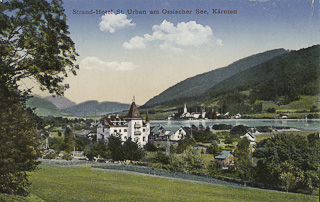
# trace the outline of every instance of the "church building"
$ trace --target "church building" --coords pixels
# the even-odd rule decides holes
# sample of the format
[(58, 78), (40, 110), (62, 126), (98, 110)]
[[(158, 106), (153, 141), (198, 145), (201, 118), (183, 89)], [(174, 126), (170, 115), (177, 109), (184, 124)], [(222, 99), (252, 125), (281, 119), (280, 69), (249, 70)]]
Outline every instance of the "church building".
[(109, 116), (101, 119), (97, 127), (97, 141), (102, 140), (106, 140), (112, 135), (116, 135), (120, 137), (123, 142), (127, 140), (129, 137), (140, 146), (142, 147), (148, 143), (148, 137), (150, 133), (150, 122), (147, 114), (146, 121), (141, 117), (137, 107), (134, 101), (133, 101), (130, 108), (128, 115), (125, 117), (118, 117), (120, 116), (113, 117)]

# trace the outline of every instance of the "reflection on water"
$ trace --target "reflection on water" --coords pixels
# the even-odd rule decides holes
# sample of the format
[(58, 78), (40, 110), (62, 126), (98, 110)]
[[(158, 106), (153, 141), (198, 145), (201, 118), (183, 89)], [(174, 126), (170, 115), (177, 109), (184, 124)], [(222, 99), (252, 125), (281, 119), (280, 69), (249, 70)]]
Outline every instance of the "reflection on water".
[(210, 127), (215, 124), (228, 124), (233, 126), (240, 125), (244, 125), (249, 127), (262, 126), (276, 126), (291, 127), (305, 130), (309, 130), (320, 131), (320, 119), (223, 119), (219, 120), (152, 120), (151, 122), (151, 126), (155, 126), (160, 125), (169, 127), (192, 126), (192, 125), (199, 126), (200, 124), (204, 126), (205, 127), (209, 126)]

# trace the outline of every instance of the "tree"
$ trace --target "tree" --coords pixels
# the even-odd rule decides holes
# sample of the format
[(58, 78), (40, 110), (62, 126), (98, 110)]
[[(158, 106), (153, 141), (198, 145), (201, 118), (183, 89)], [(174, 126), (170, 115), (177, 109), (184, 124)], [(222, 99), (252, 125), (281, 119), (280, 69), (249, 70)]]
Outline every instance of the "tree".
[(257, 147), (253, 155), (258, 159), (257, 165), (255, 169), (256, 171), (254, 176), (254, 180), (263, 184), (266, 186), (280, 189), (284, 189), (287, 191), (302, 191), (310, 193), (316, 188), (319, 187), (319, 177), (318, 170), (320, 166), (320, 141), (318, 132), (308, 136), (307, 138), (301, 135), (293, 135), (279, 134), (269, 139), (263, 140), (257, 144)]
[(215, 161), (211, 161), (208, 166), (208, 174), (211, 176), (215, 176), (219, 174), (221, 169), (221, 164), (219, 164), (219, 163)]
[(152, 142), (148, 142), (144, 147), (145, 150), (147, 151), (151, 151), (151, 152), (159, 150), (158, 149)]
[(27, 172), (35, 170), (38, 163), (37, 159), (41, 156), (40, 151), (40, 144), (36, 130), (36, 123), (34, 120), (34, 115), (31, 110), (26, 109), (24, 105), (24, 101), (18, 91), (14, 89), (8, 88), (8, 86), (0, 85), (0, 101), (1, 105), (0, 110), (0, 192), (4, 193), (13, 194), (26, 195), (25, 187), (29, 186), (28, 176)]
[(1, 79), (8, 83), (17, 83), (20, 79), (29, 78), (37, 82), (43, 90), (46, 89), (53, 93), (61, 95), (68, 86), (62, 84), (64, 77), (68, 76), (69, 71), (75, 75), (78, 68), (73, 62), (78, 54), (75, 52), (74, 43), (68, 35), (69, 33), (65, 15), (61, 0), (52, 0), (50, 3), (44, 0), (26, 1), (17, 0), (13, 1), (6, 1), (0, 5), (0, 19), (1, 23), (0, 32), (0, 71)]
[(304, 172), (300, 169), (294, 166), (287, 161), (284, 162), (280, 164), (276, 169), (279, 173), (279, 178), (281, 183), (281, 187), (286, 191), (288, 192), (297, 188), (298, 185), (304, 181)]
[(213, 154), (214, 156), (219, 155), (220, 155), (221, 151), (221, 150), (218, 144), (216, 143), (214, 143), (210, 145), (207, 149), (207, 153), (209, 154)]
[(110, 156), (110, 152), (108, 151), (107, 146), (104, 142), (97, 142), (93, 144), (92, 144), (89, 149), (86, 149), (85, 152), (86, 157), (90, 160), (92, 160), (95, 158), (93, 157), (102, 158), (108, 158)]
[(36, 130), (37, 128), (34, 115), (24, 105), (27, 96), (31, 91), (31, 89), (23, 90), (19, 90), (17, 82), (22, 79), (28, 78), (38, 83), (42, 90), (46, 89), (50, 92), (61, 96), (68, 85), (62, 85), (63, 80), (70, 72), (75, 75), (78, 68), (74, 63), (77, 53), (75, 52), (74, 43), (68, 35), (68, 28), (61, 0), (53, 0), (49, 2), (42, 0), (27, 1), (17, 0), (11, 1), (5, 1), (0, 4), (0, 92), (0, 101), (1, 105), (0, 116), (0, 140), (1, 146), (0, 171), (0, 192), (15, 194), (25, 194), (24, 188), (29, 184), (26, 172), (36, 169), (37, 159), (40, 155)]
[(191, 146), (195, 144), (195, 140), (192, 138), (188, 139), (185, 139), (178, 142), (178, 145), (176, 149), (176, 153), (179, 154), (183, 153), (187, 148), (187, 147)]
[(235, 166), (241, 179), (244, 181), (248, 180), (251, 168), (252, 168), (252, 159), (250, 149), (250, 141), (247, 139), (245, 138), (241, 140), (238, 143), (234, 152), (234, 158), (235, 156), (234, 162), (235, 160)]
[(233, 127), (230, 132), (230, 137), (233, 138), (238, 138), (243, 135), (247, 133), (248, 131), (248, 127), (243, 125), (239, 125), (234, 127)]
[(130, 137), (124, 142), (123, 147), (124, 159), (127, 160), (132, 160), (136, 161), (140, 160), (143, 156), (144, 155), (143, 151), (139, 148), (138, 144), (132, 141), (131, 137)]
[(182, 153), (184, 154), (176, 155), (171, 155), (169, 158), (170, 165), (170, 169), (174, 171), (178, 171), (188, 173), (202, 173), (205, 168), (206, 170), (205, 166), (204, 161), (198, 149), (197, 149), (190, 146)]
[(124, 160), (124, 153), (122, 145), (122, 142), (120, 137), (115, 135), (111, 135), (108, 139), (107, 146), (108, 150), (109, 150), (111, 158), (115, 161), (119, 161)]
[(65, 159), (70, 160), (72, 159), (71, 154), (72, 150), (73, 151), (75, 144), (74, 138), (72, 132), (72, 130), (68, 127), (67, 127), (64, 134), (63, 143), (61, 146), (61, 150), (65, 151), (65, 155), (62, 157)]

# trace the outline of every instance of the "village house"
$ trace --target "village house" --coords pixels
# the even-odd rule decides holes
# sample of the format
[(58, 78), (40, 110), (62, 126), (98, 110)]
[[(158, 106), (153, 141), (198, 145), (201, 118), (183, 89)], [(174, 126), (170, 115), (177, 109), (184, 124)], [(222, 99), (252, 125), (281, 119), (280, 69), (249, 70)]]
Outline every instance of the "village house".
[(222, 169), (229, 169), (229, 168), (234, 166), (234, 157), (231, 153), (230, 151), (223, 150), (220, 155), (216, 156), (215, 157), (215, 161), (221, 165)]
[(255, 142), (256, 138), (255, 135), (251, 132), (250, 131), (245, 134), (246, 135), (240, 136), (240, 139), (244, 139), (244, 138), (249, 140), (250, 141), (250, 145), (254, 145), (257, 143)]
[(153, 126), (155, 127), (151, 127), (151, 131), (150, 133), (149, 140), (158, 141), (168, 141), (166, 140), (173, 141), (178, 141), (185, 138), (190, 135), (190, 130), (192, 130), (188, 127), (169, 127), (165, 128), (162, 126)]
[(140, 146), (142, 147), (148, 143), (148, 137), (150, 133), (150, 122), (147, 114), (146, 121), (141, 117), (136, 105), (134, 101), (133, 101), (127, 116), (125, 117), (119, 117), (118, 115), (115, 117), (108, 116), (101, 119), (97, 127), (97, 141), (103, 140), (106, 141), (112, 135), (116, 135), (120, 137), (123, 142), (130, 138)]

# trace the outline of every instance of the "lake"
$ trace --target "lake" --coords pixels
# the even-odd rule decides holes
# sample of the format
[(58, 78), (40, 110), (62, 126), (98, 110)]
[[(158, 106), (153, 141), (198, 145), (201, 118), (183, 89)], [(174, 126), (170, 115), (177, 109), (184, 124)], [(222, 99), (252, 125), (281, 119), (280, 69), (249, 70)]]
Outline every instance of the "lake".
[(198, 126), (201, 124), (205, 127), (207, 126), (212, 127), (212, 125), (217, 124), (228, 124), (233, 126), (240, 125), (244, 125), (249, 127), (264, 126), (282, 126), (295, 128), (305, 130), (320, 131), (320, 119), (307, 119), (309, 120), (303, 119), (221, 119), (219, 120), (151, 120), (151, 126), (156, 126), (161, 125), (165, 127), (176, 127), (185, 126), (189, 127), (192, 125)]

